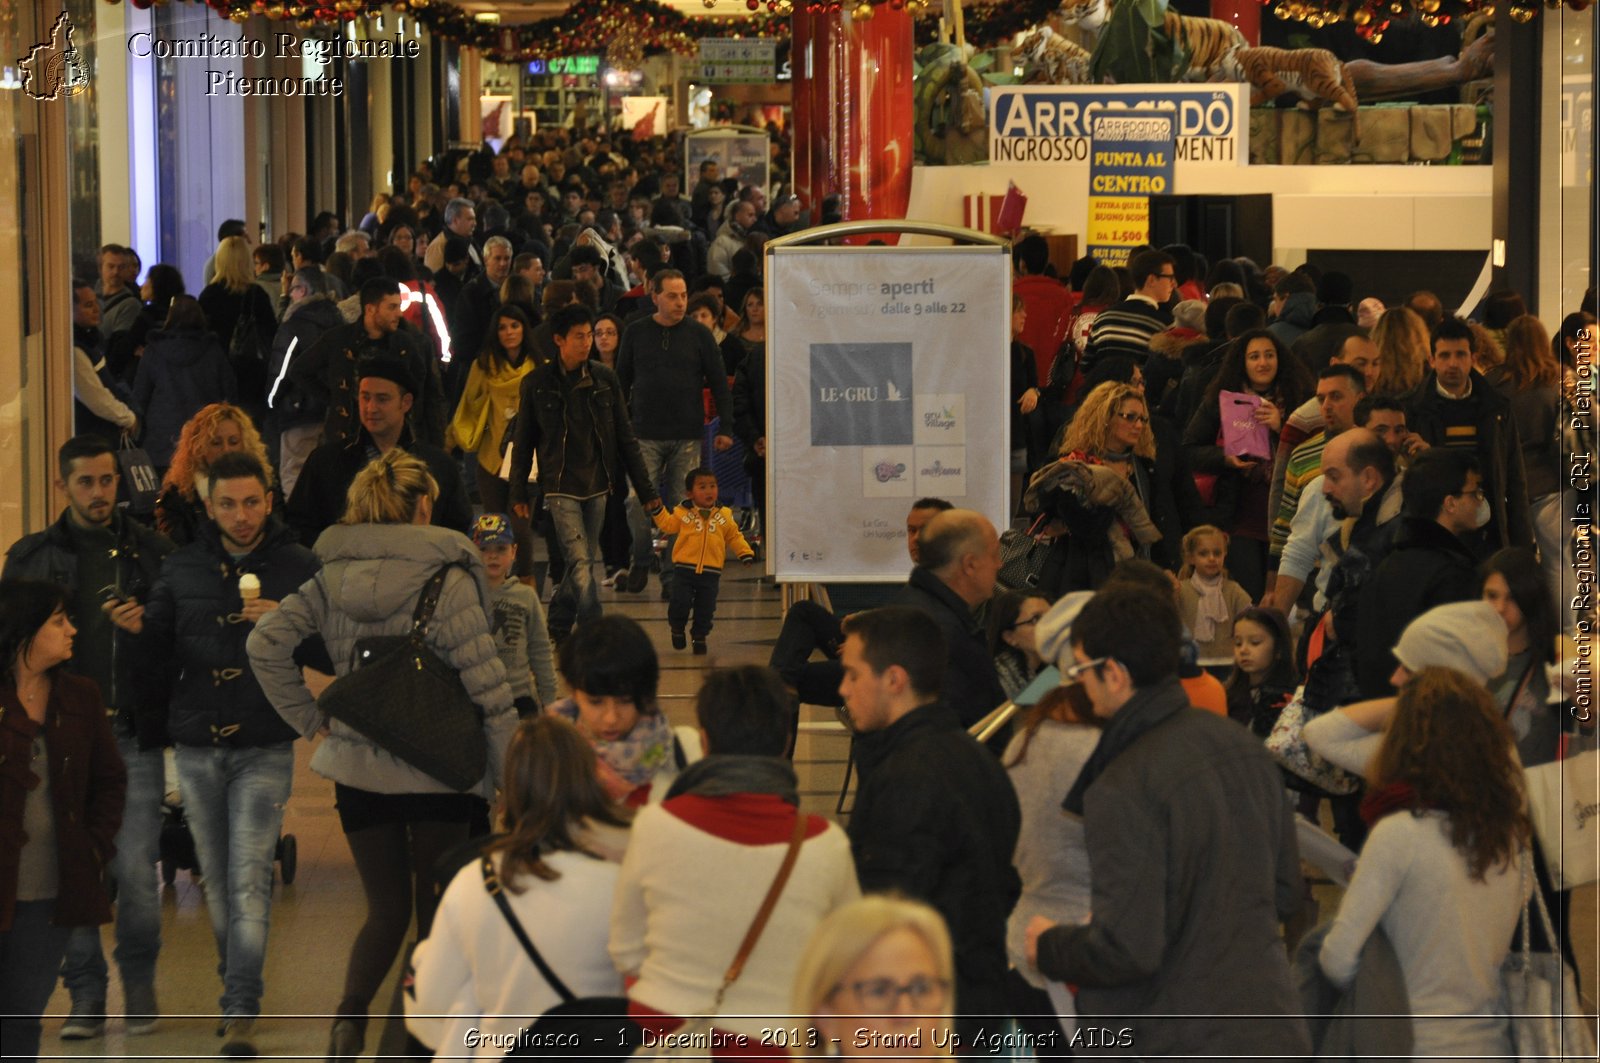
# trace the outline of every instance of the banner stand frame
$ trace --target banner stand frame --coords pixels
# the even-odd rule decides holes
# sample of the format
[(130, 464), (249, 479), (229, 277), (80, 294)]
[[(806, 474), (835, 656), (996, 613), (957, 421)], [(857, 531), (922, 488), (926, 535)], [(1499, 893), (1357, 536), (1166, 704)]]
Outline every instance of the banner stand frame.
[[(879, 234), (931, 236), (950, 240), (955, 247), (990, 247), (998, 249), (1009, 259), (1012, 253), (1012, 242), (1006, 238), (959, 226), (901, 219), (868, 219), (812, 227), (767, 241), (764, 246), (763, 298), (767, 307), (773, 306), (771, 287), (773, 273), (771, 264), (774, 252), (818, 245), (842, 238)], [(771, 517), (775, 512), (774, 497), (776, 481), (769, 449), (767, 474), (765, 478), (766, 516), (763, 526), (763, 560), (767, 576), (774, 577), (773, 538), (770, 532)], [(825, 585), (804, 581), (775, 582), (781, 593), (781, 610), (786, 614), (795, 601), (820, 598), (828, 602)], [(775, 375), (772, 362), (777, 346), (769, 341), (765, 353), (767, 363), (765, 400), (769, 414), (773, 407)], [(840, 253), (882, 253), (903, 250), (899, 247), (867, 247), (860, 245), (838, 245), (827, 250)], [(919, 253), (936, 252), (950, 248), (916, 247)]]

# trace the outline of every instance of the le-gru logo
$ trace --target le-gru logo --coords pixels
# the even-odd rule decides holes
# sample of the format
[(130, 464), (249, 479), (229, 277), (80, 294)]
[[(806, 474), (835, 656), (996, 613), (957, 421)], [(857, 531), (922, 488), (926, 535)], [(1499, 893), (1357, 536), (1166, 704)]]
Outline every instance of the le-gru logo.
[(811, 391), (811, 433), (813, 446), (855, 447), (912, 444), (914, 432), (912, 344), (906, 343), (837, 343), (810, 346)]

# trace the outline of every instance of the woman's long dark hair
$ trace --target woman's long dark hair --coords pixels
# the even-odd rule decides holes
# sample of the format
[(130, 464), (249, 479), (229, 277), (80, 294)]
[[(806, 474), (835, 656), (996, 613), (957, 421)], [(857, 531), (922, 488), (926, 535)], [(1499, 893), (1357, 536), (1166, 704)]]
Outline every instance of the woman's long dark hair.
[(209, 327), (203, 310), (195, 297), (180, 294), (172, 299), (163, 326), (164, 331), (175, 331), (184, 330), (205, 332)]
[[(1281, 611), (1274, 608), (1252, 606), (1240, 612), (1234, 621), (1236, 630), (1239, 621), (1249, 620), (1265, 628), (1274, 639), (1272, 664), (1264, 681), (1267, 685), (1284, 688), (1292, 688), (1299, 684), (1299, 676), (1294, 659), (1294, 644), (1288, 620)], [(1230, 674), (1225, 687), (1230, 692), (1237, 688), (1249, 686), (1250, 678), (1235, 667)]]
[(16, 682), (15, 667), (19, 658), (30, 650), (37, 634), (56, 612), (68, 608), (67, 590), (58, 584), (46, 581), (9, 579), (0, 582), (0, 674), (14, 686)]
[(1528, 636), (1528, 644), (1538, 662), (1555, 663), (1556, 638), (1560, 631), (1558, 608), (1545, 573), (1533, 551), (1524, 547), (1507, 547), (1497, 552), (1482, 564), (1480, 571), (1485, 580), (1489, 575), (1497, 573), (1505, 580), (1513, 600), (1524, 617)]
[(500, 879), (513, 894), (523, 892), (518, 879), (526, 873), (548, 882), (560, 877), (543, 859), (545, 853), (569, 851), (600, 858), (583, 846), (579, 832), (586, 822), (626, 827), (630, 814), (610, 799), (599, 779), (595, 750), (571, 723), (558, 716), (542, 714), (522, 722), (507, 748), (503, 790), (505, 834), (486, 847), (485, 854), (504, 853)]
[(1314, 388), (1308, 371), (1298, 357), (1289, 352), (1273, 333), (1265, 328), (1254, 328), (1241, 334), (1230, 343), (1214, 379), (1208, 387), (1202, 402), (1205, 407), (1216, 407), (1221, 390), (1250, 391), (1246, 369), (1246, 353), (1251, 341), (1264, 338), (1272, 343), (1277, 353), (1278, 370), (1272, 385), (1273, 398), (1285, 419), (1311, 394)]
[(533, 328), (523, 310), (515, 304), (506, 304), (499, 307), (493, 315), (486, 330), (483, 347), (478, 357), (479, 366), (488, 373), (498, 368), (509, 368), (512, 364), (499, 340), (498, 329), (500, 321), (505, 318), (513, 319), (523, 326), (523, 338), (519, 349), (521, 357), (518, 364), (527, 364), (529, 359), (534, 358), (536, 351), (532, 335)]
[(174, 298), (186, 294), (185, 284), (180, 271), (170, 264), (158, 263), (151, 266), (146, 275), (146, 282), (151, 286), (151, 298), (148, 305), (152, 314), (157, 318), (164, 320)]

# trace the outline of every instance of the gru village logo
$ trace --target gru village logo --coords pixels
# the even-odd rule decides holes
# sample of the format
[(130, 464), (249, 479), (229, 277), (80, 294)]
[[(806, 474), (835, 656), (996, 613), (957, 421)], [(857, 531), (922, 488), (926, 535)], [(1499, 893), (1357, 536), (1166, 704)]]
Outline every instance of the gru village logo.
[(53, 24), (49, 39), (32, 47), (27, 57), (19, 59), (23, 90), (30, 98), (43, 102), (53, 101), (65, 96), (79, 95), (89, 85), (89, 70), (73, 39), (75, 27), (64, 9)]

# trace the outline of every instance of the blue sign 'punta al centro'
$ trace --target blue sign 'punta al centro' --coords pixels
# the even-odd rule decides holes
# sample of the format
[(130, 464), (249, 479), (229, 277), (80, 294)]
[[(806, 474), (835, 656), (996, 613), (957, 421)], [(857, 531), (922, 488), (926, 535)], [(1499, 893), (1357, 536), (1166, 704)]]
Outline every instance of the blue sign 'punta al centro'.
[(1091, 129), (1096, 115), (1133, 110), (1156, 110), (1172, 113), (1174, 126), (1173, 161), (1179, 170), (1194, 166), (1237, 168), (1248, 163), (1248, 86), (1236, 84), (1086, 86), (1010, 86), (990, 88), (990, 159), (995, 162), (1054, 165), (1089, 165)]

